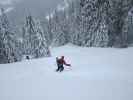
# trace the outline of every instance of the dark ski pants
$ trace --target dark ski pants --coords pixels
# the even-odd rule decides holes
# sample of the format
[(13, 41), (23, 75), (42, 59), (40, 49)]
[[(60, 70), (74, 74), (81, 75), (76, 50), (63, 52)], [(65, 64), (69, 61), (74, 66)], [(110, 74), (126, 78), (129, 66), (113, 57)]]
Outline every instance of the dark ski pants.
[(62, 66), (58, 66), (58, 69), (55, 71), (59, 72), (58, 71), (62, 72), (64, 69), (64, 67)]

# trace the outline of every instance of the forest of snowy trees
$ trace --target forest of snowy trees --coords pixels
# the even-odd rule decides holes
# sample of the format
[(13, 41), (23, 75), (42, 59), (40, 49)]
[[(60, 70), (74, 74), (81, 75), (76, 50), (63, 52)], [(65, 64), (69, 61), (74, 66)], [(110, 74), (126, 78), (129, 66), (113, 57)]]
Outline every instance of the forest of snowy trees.
[(132, 37), (128, 36), (132, 34), (133, 34), (129, 29), (130, 24), (129, 17), (133, 15), (129, 15), (130, 11), (132, 13), (131, 9), (133, 6), (133, 1), (131, 0), (73, 0), (72, 2), (68, 0), (68, 5), (69, 5), (66, 9), (59, 11), (55, 10), (53, 14), (49, 19), (49, 24), (51, 27), (51, 34), (53, 38), (52, 44), (59, 45), (66, 44), (64, 43), (70, 42), (77, 45), (81, 46), (94, 47), (121, 47), (119, 48), (127, 47), (129, 44), (129, 37), (131, 41)]
[(22, 37), (18, 37), (17, 34), (17, 32), (11, 26), (9, 22), (8, 18), (4, 12), (4, 11), (3, 7), (1, 10), (0, 23), (0, 63), (9, 63), (21, 61), (23, 58), (24, 57), (28, 57), (28, 59), (38, 58), (43, 57), (49, 57), (51, 55), (50, 52), (49, 47), (46, 40), (45, 33), (43, 32), (43, 28), (42, 28), (39, 20), (36, 20), (31, 16), (30, 15), (26, 17), (25, 22), (22, 28), (20, 29), (23, 31), (19, 31), (22, 33)]
[[(10, 20), (8, 20), (8, 18), (3, 8), (1, 9), (0, 20), (0, 63), (9, 63), (21, 61), (24, 57), (29, 56), (27, 57), (34, 58), (47, 57), (51, 56), (49, 48), (51, 46), (60, 46), (64, 45), (68, 43), (72, 43), (79, 46), (94, 47), (110, 47), (125, 48), (132, 45), (133, 43), (133, 0), (66, 0), (67, 6), (62, 9), (56, 9), (52, 12), (51, 12), (40, 21), (40, 20), (35, 18), (31, 15), (30, 14), (26, 16), (25, 20), (23, 21), (24, 25), (20, 25), (19, 30), (21, 31), (16, 31), (14, 27), (10, 24)], [(17, 34), (22, 34), (20, 35)]]

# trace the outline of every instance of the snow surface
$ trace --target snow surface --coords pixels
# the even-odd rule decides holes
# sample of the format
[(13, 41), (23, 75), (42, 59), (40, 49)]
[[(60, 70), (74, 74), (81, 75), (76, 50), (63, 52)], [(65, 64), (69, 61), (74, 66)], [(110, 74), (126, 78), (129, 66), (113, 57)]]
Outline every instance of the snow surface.
[[(25, 61), (18, 63), (6, 65), (0, 65), (0, 100), (133, 100), (133, 48), (122, 49), (104, 48), (85, 48), (69, 45), (51, 49), (53, 57), (34, 60)], [(72, 63), (72, 70), (67, 70), (67, 67), (64, 72), (60, 73), (55, 72), (56, 67), (55, 58), (56, 56), (65, 55), (67, 63)]]

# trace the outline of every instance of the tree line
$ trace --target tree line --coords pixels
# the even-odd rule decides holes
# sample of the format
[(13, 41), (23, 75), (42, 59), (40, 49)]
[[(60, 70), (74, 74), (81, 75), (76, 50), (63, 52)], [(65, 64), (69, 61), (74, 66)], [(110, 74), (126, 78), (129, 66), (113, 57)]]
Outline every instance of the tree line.
[[(125, 48), (129, 46), (129, 45), (133, 43), (133, 36), (132, 29), (133, 23), (130, 22), (133, 18), (133, 10), (132, 12), (133, 5), (133, 1), (131, 0), (71, 0), (73, 1), (68, 0), (67, 3), (67, 7), (61, 10), (56, 9), (52, 12), (51, 12), (42, 20), (41, 21), (35, 18), (31, 15), (26, 16), (25, 20), (23, 25), (20, 26), (20, 30), (19, 33), (12, 27), (5, 12), (3, 8), (1, 9), (0, 22), (0, 63), (8, 63), (17, 62), (22, 60), (24, 56), (28, 55), (32, 58), (48, 57), (52, 55), (51, 54), (49, 48), (51, 46), (60, 46), (64, 45), (68, 43), (72, 43), (79, 46), (92, 47), (112, 47)], [(22, 34), (20, 35), (18, 37), (18, 34)]]

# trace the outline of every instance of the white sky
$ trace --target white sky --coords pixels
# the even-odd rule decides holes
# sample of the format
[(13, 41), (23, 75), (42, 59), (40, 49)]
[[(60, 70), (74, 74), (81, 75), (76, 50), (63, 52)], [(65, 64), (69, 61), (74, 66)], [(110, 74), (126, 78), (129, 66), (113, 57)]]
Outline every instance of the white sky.
[(0, 0), (0, 4), (3, 5), (12, 5), (14, 1), (15, 2), (20, 1), (18, 0)]
[[(66, 2), (62, 3), (60, 2), (65, 0), (0, 0), (0, 7), (1, 5), (0, 9), (1, 7), (4, 8), (5, 8), (5, 12), (7, 13), (11, 11), (15, 8), (16, 8), (17, 4), (16, 6), (17, 2), (19, 6), (19, 2), (22, 2), (22, 5), (20, 5), (20, 9), (23, 9), (21, 7), (23, 4), (24, 8), (27, 7), (29, 7), (26, 9), (32, 9), (37, 8), (35, 10), (39, 11), (37, 10), (39, 9), (42, 11), (39, 12), (44, 11), (42, 12), (47, 12), (49, 8), (50, 9), (56, 8), (55, 7), (57, 4), (57, 9), (59, 10), (63, 10), (67, 7), (67, 3)], [(33, 2), (32, 3), (32, 4), (29, 3)], [(42, 10), (43, 8), (45, 10)], [(59, 2), (59, 6), (58, 4)]]
[[(11, 5), (8, 7), (6, 7), (5, 11), (6, 13), (11, 11), (12, 9), (13, 11), (13, 5), (12, 7), (13, 3), (20, 1), (21, 0), (0, 0), (0, 5), (6, 6), (4, 5)], [(0, 13), (1, 15), (1, 11)]]

